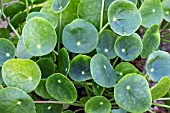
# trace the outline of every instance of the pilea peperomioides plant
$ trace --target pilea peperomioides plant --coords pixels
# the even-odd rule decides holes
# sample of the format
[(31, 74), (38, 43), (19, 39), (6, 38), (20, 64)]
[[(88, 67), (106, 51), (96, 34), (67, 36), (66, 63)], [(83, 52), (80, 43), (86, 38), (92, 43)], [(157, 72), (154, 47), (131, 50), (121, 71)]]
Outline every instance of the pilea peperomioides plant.
[[(10, 0), (0, 0), (0, 16), (2, 20), (7, 21), (7, 27), (0, 28), (0, 65), (1, 69), (0, 78), (0, 113), (85, 113), (126, 113), (130, 112), (135, 113), (153, 112), (152, 106), (156, 106), (170, 108), (170, 98), (169, 94), (170, 82), (170, 54), (165, 50), (161, 50), (161, 42), (169, 43), (170, 31), (170, 1), (168, 0), (78, 0), (20, 0), (16, 1)], [(166, 100), (167, 105), (156, 103), (160, 100)], [(137, 65), (133, 62), (141, 63), (141, 61), (145, 61), (145, 65)]]

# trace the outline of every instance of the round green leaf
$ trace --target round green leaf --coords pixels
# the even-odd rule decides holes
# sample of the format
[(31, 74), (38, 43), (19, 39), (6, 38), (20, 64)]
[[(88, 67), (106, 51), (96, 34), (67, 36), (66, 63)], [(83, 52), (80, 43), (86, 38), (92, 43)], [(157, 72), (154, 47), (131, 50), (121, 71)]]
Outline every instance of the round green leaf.
[(35, 105), (31, 97), (25, 93), (25, 92), (20, 89), (12, 87), (8, 87), (4, 89), (1, 89), (0, 92), (0, 111), (3, 113), (24, 113), (22, 112), (27, 113), (36, 113), (35, 109)]
[[(77, 9), (77, 13), (79, 17), (80, 18), (84, 19), (89, 22), (93, 24), (99, 31), (100, 27), (100, 22), (101, 14), (102, 0), (80, 0), (80, 2)], [(104, 3), (103, 19), (103, 25), (106, 24), (108, 19), (107, 18), (107, 12), (109, 5), (115, 0), (105, 0)]]
[(54, 62), (56, 62), (56, 54), (53, 52), (50, 53), (46, 55), (42, 56), (40, 57), (42, 58), (47, 58)]
[(46, 20), (42, 18), (38, 17), (33, 17), (35, 18), (30, 19), (26, 24), (23, 29), (22, 34), (23, 39), (26, 50), (28, 53), (34, 56), (41, 56), (45, 55), (49, 53), (54, 49), (57, 42), (57, 36), (55, 30), (50, 23)]
[(153, 86), (151, 90), (152, 100), (155, 100), (160, 98), (166, 95), (169, 90), (170, 86), (170, 81), (169, 77), (166, 76), (162, 78), (158, 83), (158, 85), (157, 83), (154, 87)]
[(36, 17), (40, 17), (46, 20), (51, 23), (51, 24), (55, 29), (57, 26), (58, 22), (58, 18), (52, 14), (45, 13), (39, 12), (34, 12), (30, 13), (27, 17), (26, 21), (28, 21), (33, 18)]
[(162, 1), (163, 15), (165, 20), (169, 22), (170, 22), (170, 4), (169, 6), (170, 2), (169, 0), (164, 0)]
[(52, 7), (53, 10), (58, 13), (63, 11), (68, 5), (70, 2), (70, 0), (53, 0)]
[(44, 103), (42, 104), (35, 104), (36, 106), (36, 113), (61, 113), (63, 110), (63, 105), (61, 104), (54, 104)]
[(142, 39), (143, 45), (143, 49), (141, 55), (142, 58), (146, 58), (153, 52), (157, 49), (158, 49), (158, 48), (160, 44), (160, 39), (159, 26), (157, 25), (153, 25), (145, 32), (143, 40)]
[(116, 83), (117, 78), (113, 68), (108, 60), (104, 55), (100, 54), (96, 54), (91, 60), (90, 64), (90, 68), (92, 76), (92, 77), (96, 83), (100, 85), (101, 86), (108, 88), (113, 87)]
[(69, 110), (65, 111), (61, 113), (75, 113), (73, 111)]
[(105, 88), (102, 87), (93, 81), (92, 80), (92, 85), (94, 93), (96, 96), (101, 96), (103, 93), (105, 89)]
[(151, 79), (152, 80), (156, 82), (158, 82), (162, 77), (166, 76), (170, 77), (170, 57), (169, 53), (163, 51), (157, 50), (159, 51), (156, 51), (149, 55), (149, 56), (146, 63), (146, 69), (147, 73)]
[(28, 93), (34, 90), (37, 86), (38, 85), (41, 78), (41, 72), (38, 66), (34, 61), (26, 59), (12, 59), (7, 61), (6, 61), (3, 66), (2, 69), (2, 77), (6, 85), (9, 86), (17, 87)]
[(161, 22), (163, 17), (163, 12), (161, 4), (161, 1), (159, 0), (144, 0), (144, 1), (141, 6), (139, 10), (142, 17), (142, 25), (145, 27), (149, 27), (153, 25), (154, 24), (158, 24), (158, 26)]
[(118, 81), (119, 80), (127, 74), (133, 73), (137, 73), (138, 71), (138, 69), (133, 65), (127, 62), (122, 62), (115, 67), (115, 71), (117, 76)]
[(46, 89), (46, 85), (45, 87), (46, 84), (46, 80), (44, 79), (42, 79), (38, 85), (35, 90), (35, 93), (45, 99), (51, 99), (52, 98), (48, 93)]
[(97, 30), (92, 24), (81, 19), (77, 19), (75, 20), (71, 23), (67, 25), (66, 26), (63, 31), (63, 33), (62, 40), (64, 45), (70, 52), (77, 53), (88, 53), (95, 49), (97, 45), (98, 41), (98, 34)]
[(63, 74), (57, 73), (55, 74), (54, 74), (47, 78), (46, 85), (47, 90), (50, 95), (55, 99), (63, 102), (72, 103), (76, 101), (77, 97), (77, 93), (76, 89), (71, 81), (66, 77)]
[(99, 37), (99, 41), (96, 49), (98, 54), (99, 53), (100, 53), (104, 55), (110, 59), (115, 58), (117, 56), (114, 49), (114, 45), (117, 38), (118, 37), (114, 34), (115, 33), (109, 30), (106, 30), (102, 32)]
[(141, 16), (135, 4), (129, 1), (125, 0), (117, 0), (113, 2), (112, 2), (109, 7), (108, 12), (108, 20), (111, 27), (114, 32), (120, 35), (127, 36), (128, 36), (134, 33), (140, 26), (142, 19), (141, 21)]
[(142, 113), (146, 111), (151, 107), (152, 101), (150, 90), (146, 79), (141, 75), (134, 73), (130, 74), (129, 74), (122, 78), (116, 85), (114, 91), (114, 95), (116, 103), (122, 108), (130, 112), (135, 112), (137, 113), (142, 112)]
[(120, 109), (112, 109), (112, 113), (127, 113), (124, 109), (118, 108)]
[(6, 61), (15, 57), (15, 47), (13, 43), (6, 39), (2, 38), (0, 38), (0, 67), (2, 67), (3, 63)]
[(19, 39), (19, 40), (17, 44), (16, 54), (17, 58), (28, 59), (29, 59), (33, 56), (29, 54), (28, 54), (26, 50), (25, 49), (25, 44), (24, 46), (23, 38)]
[(38, 59), (37, 63), (40, 69), (42, 74), (42, 78), (47, 78), (53, 74), (54, 72), (55, 74), (55, 65), (54, 64), (50, 59), (46, 58), (43, 58), (39, 60)]
[(111, 109), (111, 104), (108, 99), (102, 96), (96, 96), (94, 97), (93, 97), (86, 102), (85, 107), (85, 112), (90, 113), (110, 113)]
[(67, 76), (68, 73), (70, 68), (70, 61), (68, 51), (64, 48), (63, 48), (59, 50), (58, 55), (58, 69), (59, 73), (63, 73), (62, 74)]
[(115, 47), (115, 51), (118, 56), (125, 61), (132, 61), (138, 57), (142, 51), (143, 47), (143, 46), (140, 36), (137, 34), (135, 33), (129, 36), (122, 36), (116, 40), (114, 47)]
[(72, 79), (75, 81), (78, 81), (79, 82), (88, 80), (92, 78), (91, 76), (90, 69), (90, 62), (91, 58), (89, 56), (83, 55), (79, 55), (75, 57), (74, 57), (70, 64), (70, 68), (69, 75), (71, 78)]

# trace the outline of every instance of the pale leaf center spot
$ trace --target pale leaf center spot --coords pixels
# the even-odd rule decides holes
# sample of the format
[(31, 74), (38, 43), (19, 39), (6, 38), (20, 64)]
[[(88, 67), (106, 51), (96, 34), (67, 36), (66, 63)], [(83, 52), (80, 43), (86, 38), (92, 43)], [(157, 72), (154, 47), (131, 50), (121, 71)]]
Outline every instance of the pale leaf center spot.
[(152, 12), (155, 13), (157, 11), (154, 9), (152, 9)]
[(107, 53), (108, 51), (108, 49), (103, 50)]
[(97, 87), (98, 88), (99, 88), (98, 84)]
[(103, 102), (100, 102), (100, 105), (103, 105)]
[(126, 86), (126, 89), (129, 90), (130, 90), (130, 86)]
[(18, 101), (17, 104), (20, 105), (21, 103), (21, 101)]
[(152, 67), (150, 71), (153, 72), (156, 70), (153, 68)]
[(120, 73), (121, 77), (123, 74), (121, 71)]
[(113, 19), (114, 22), (117, 21), (117, 20), (114, 16)]
[(9, 57), (10, 55), (10, 53), (6, 53), (6, 56)]
[(103, 66), (105, 70), (106, 68), (105, 64), (104, 66)]
[(62, 7), (62, 6), (60, 6), (59, 8), (61, 11)]
[(51, 106), (50, 106), (46, 109), (50, 110), (51, 108)]
[(58, 80), (58, 83), (61, 83), (61, 80)]
[(126, 50), (124, 49), (122, 49), (123, 54)]
[(81, 42), (77, 42), (77, 46), (80, 46), (81, 44)]
[(40, 43), (38, 46), (37, 44), (37, 48), (40, 49), (41, 47)]
[(29, 80), (32, 81), (32, 77), (28, 77)]
[(80, 73), (83, 75), (86, 73), (83, 71)]
[(67, 68), (65, 70), (67, 73)]
[(166, 11), (166, 14), (169, 15), (169, 11)]

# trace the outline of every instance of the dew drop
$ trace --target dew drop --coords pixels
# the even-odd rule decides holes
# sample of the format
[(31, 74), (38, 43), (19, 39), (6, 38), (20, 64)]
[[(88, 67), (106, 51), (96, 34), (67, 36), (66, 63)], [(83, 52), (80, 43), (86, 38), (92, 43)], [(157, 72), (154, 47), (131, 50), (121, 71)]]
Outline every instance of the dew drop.
[(157, 11), (154, 9), (152, 9), (152, 12), (155, 13)]
[(169, 11), (166, 11), (166, 14), (169, 15)]
[(59, 8), (61, 11), (62, 7), (62, 6), (60, 6)]
[(28, 77), (29, 80), (32, 81), (32, 77)]
[(41, 45), (37, 45), (37, 48), (40, 49), (41, 47)]
[(105, 70), (106, 68), (105, 64), (104, 66), (103, 66)]
[(120, 73), (121, 77), (123, 74), (121, 71)]

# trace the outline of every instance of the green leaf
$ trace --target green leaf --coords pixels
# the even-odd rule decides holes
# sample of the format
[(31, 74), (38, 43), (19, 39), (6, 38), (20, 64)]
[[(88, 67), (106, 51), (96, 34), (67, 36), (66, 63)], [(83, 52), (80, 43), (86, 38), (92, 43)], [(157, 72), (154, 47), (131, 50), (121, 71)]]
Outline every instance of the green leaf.
[(58, 69), (59, 73), (63, 73), (62, 74), (67, 76), (68, 73), (70, 69), (70, 61), (68, 51), (64, 48), (63, 48), (59, 50), (58, 55)]
[(170, 4), (169, 6), (170, 2), (169, 0), (163, 0), (162, 3), (163, 12), (163, 16), (166, 21), (170, 22)]
[(19, 3), (15, 3), (11, 5), (3, 10), (4, 14), (8, 17), (8, 15), (11, 19), (12, 18), (18, 13), (25, 10), (26, 6), (25, 4), (18, 2)]
[(120, 35), (124, 36), (128, 36), (132, 34), (140, 27), (141, 21), (142, 21), (141, 16), (135, 4), (129, 1), (125, 0), (117, 0), (113, 2), (112, 2), (109, 7), (108, 10), (108, 20), (111, 27), (114, 32)]
[(70, 0), (53, 0), (52, 7), (53, 10), (58, 13), (62, 12), (68, 5), (70, 2)]
[(118, 81), (123, 77), (128, 74), (133, 73), (137, 73), (138, 71), (138, 69), (133, 65), (127, 62), (123, 62), (119, 63), (115, 68), (115, 70), (117, 77)]
[(118, 109), (112, 109), (112, 113), (127, 113), (124, 109), (120, 108)]
[(113, 68), (108, 60), (104, 55), (100, 54), (96, 54), (91, 60), (90, 64), (90, 68), (92, 76), (92, 77), (96, 83), (100, 85), (101, 86), (108, 88), (113, 87), (116, 83), (117, 80), (116, 73), (115, 73)]
[(114, 95), (116, 103), (122, 108), (130, 112), (135, 112), (137, 113), (142, 112), (142, 113), (146, 111), (151, 107), (152, 101), (150, 90), (146, 79), (142, 76), (138, 74), (134, 73), (130, 74), (129, 74), (122, 78), (116, 85), (114, 91)]
[(106, 30), (104, 31), (100, 34), (98, 44), (96, 49), (97, 53), (100, 53), (104, 55), (110, 59), (115, 58), (117, 56), (114, 49), (114, 45), (117, 38), (117, 37), (114, 32), (113, 32), (109, 30)]
[(62, 40), (64, 45), (70, 52), (77, 53), (88, 53), (95, 49), (97, 45), (98, 41), (98, 33), (96, 28), (90, 23), (81, 19), (75, 19), (73, 22), (67, 25), (66, 26), (63, 31)]
[(57, 36), (55, 30), (50, 23), (46, 20), (42, 18), (38, 17), (33, 17), (35, 18), (30, 19), (26, 24), (23, 29), (22, 34), (23, 39), (26, 50), (28, 53), (34, 56), (41, 56), (45, 55), (49, 53), (54, 49), (57, 42)]
[(2, 87), (4, 86), (0, 85), (0, 90), (4, 88)]
[(130, 1), (137, 5), (138, 0), (128, 0)]
[(92, 80), (92, 85), (94, 93), (96, 96), (101, 96), (103, 93), (105, 89), (105, 88), (102, 87), (93, 81)]
[[(99, 30), (100, 25), (101, 11), (102, 4), (102, 0), (80, 0), (80, 2), (78, 6), (77, 13), (79, 17), (80, 18), (84, 19), (89, 22), (90, 22)], [(115, 1), (113, 0), (105, 0), (104, 6), (103, 19), (103, 24), (106, 24), (107, 22), (107, 11), (109, 6), (112, 1)]]
[(86, 103), (91, 97), (89, 96), (85, 96), (81, 98), (80, 99), (80, 105), (81, 103), (84, 107)]
[(27, 113), (36, 113), (35, 109), (35, 105), (31, 97), (25, 93), (25, 92), (20, 89), (12, 87), (8, 87), (4, 89), (1, 89), (0, 92), (0, 111), (4, 113), (24, 113), (22, 112)]
[(163, 12), (161, 4), (161, 1), (159, 0), (145, 0), (142, 4), (139, 10), (142, 17), (142, 24), (143, 26), (148, 28), (149, 27), (153, 25), (154, 24), (158, 24), (158, 26), (161, 22), (163, 18)]
[(36, 113), (61, 113), (63, 109), (63, 105), (59, 104), (52, 104), (47, 103), (43, 104), (36, 104)]
[(158, 49), (158, 48), (160, 44), (160, 39), (159, 26), (157, 25), (153, 25), (145, 32), (143, 40), (142, 39), (143, 45), (143, 49), (141, 55), (142, 58), (146, 58), (153, 52), (157, 49)]
[(32, 91), (36, 88), (40, 81), (41, 77), (41, 72), (38, 66), (34, 61), (26, 59), (13, 59), (6, 61), (3, 66), (2, 69), (2, 77), (4, 81), (7, 86), (11, 86), (19, 88), (28, 93)]
[[(20, 12), (16, 14), (10, 21), (10, 22), (15, 29), (16, 29), (24, 23), (26, 19), (27, 14), (25, 13), (27, 12)], [(11, 32), (12, 32), (12, 30), (10, 26), (8, 25), (7, 29)]]
[(42, 78), (47, 78), (53, 74), (54, 72), (55, 74), (55, 66), (53, 62), (48, 58), (41, 58), (43, 59), (39, 59), (37, 62), (38, 65), (40, 69), (42, 74)]
[[(62, 31), (65, 26), (70, 23), (75, 19), (78, 18), (77, 13), (77, 7), (79, 3), (80, 0), (70, 0), (70, 2), (67, 7), (63, 12), (62, 10), (62, 16), (61, 31)], [(52, 8), (52, 2), (53, 2), (52, 0), (48, 0), (48, 1), (43, 7), (40, 12), (48, 13), (53, 14), (59, 19), (59, 15), (61, 14), (57, 13), (53, 10), (52, 10), (51, 6)]]
[(46, 85), (47, 90), (50, 95), (55, 99), (63, 102), (72, 103), (76, 101), (77, 97), (77, 93), (76, 89), (71, 81), (66, 77), (63, 74), (57, 73), (55, 74), (54, 74), (47, 78)]
[(1, 70), (1, 67), (0, 69), (0, 84), (4, 83), (3, 82)]
[(51, 24), (55, 29), (57, 27), (58, 23), (58, 18), (52, 14), (45, 13), (39, 12), (33, 12), (28, 15), (26, 21), (27, 19), (27, 22), (31, 19), (35, 17), (40, 17), (46, 20), (51, 23)]
[(15, 57), (15, 48), (14, 44), (10, 41), (6, 39), (2, 38), (0, 38), (0, 67), (2, 67), (3, 63), (6, 61)]
[(65, 111), (61, 113), (75, 113), (73, 111), (69, 110)]
[(151, 90), (152, 100), (155, 100), (160, 98), (166, 95), (169, 90), (170, 86), (170, 81), (169, 77), (166, 76), (162, 78), (158, 83), (158, 85), (157, 83), (154, 87), (153, 86)]
[(170, 77), (170, 57), (169, 53), (159, 50), (157, 51), (156, 51), (149, 55), (149, 56), (146, 63), (146, 69), (147, 73), (151, 79), (152, 81), (157, 82), (163, 77), (166, 76)]
[(9, 31), (5, 28), (0, 28), (0, 38), (9, 38), (10, 36), (10, 35)]
[(13, 1), (14, 0), (1, 0), (3, 4), (4, 3), (9, 3)]
[(52, 98), (49, 94), (46, 89), (46, 80), (44, 79), (42, 79), (36, 88), (35, 91), (36, 94), (45, 99), (51, 99)]
[(85, 112), (90, 113), (110, 113), (111, 109), (111, 104), (108, 99), (102, 96), (96, 96), (94, 97), (93, 97), (86, 102), (85, 107)]
[(40, 57), (42, 58), (47, 58), (54, 62), (56, 62), (56, 54), (53, 52), (50, 53), (46, 55), (42, 56)]
[(116, 40), (115, 45), (114, 45), (116, 53), (119, 57), (125, 61), (132, 61), (138, 57), (142, 51), (143, 47), (143, 46), (140, 36), (137, 34), (135, 33), (129, 36), (122, 36)]
[(92, 79), (90, 71), (90, 62), (91, 58), (89, 56), (83, 55), (82, 56), (81, 54), (77, 56), (73, 58), (73, 59), (70, 64), (70, 69), (69, 74), (70, 78), (74, 80), (75, 81), (80, 82), (85, 81), (91, 79)]
[[(34, 4), (39, 4), (44, 2), (48, 0), (28, 0), (28, 3), (31, 4), (31, 3)], [(25, 3), (25, 0), (18, 0), (20, 1), (24, 3)]]
[(19, 39), (16, 50), (16, 54), (17, 58), (28, 59), (32, 57), (32, 55), (28, 54), (26, 50), (25, 51), (25, 46), (23, 40), (23, 38)]

